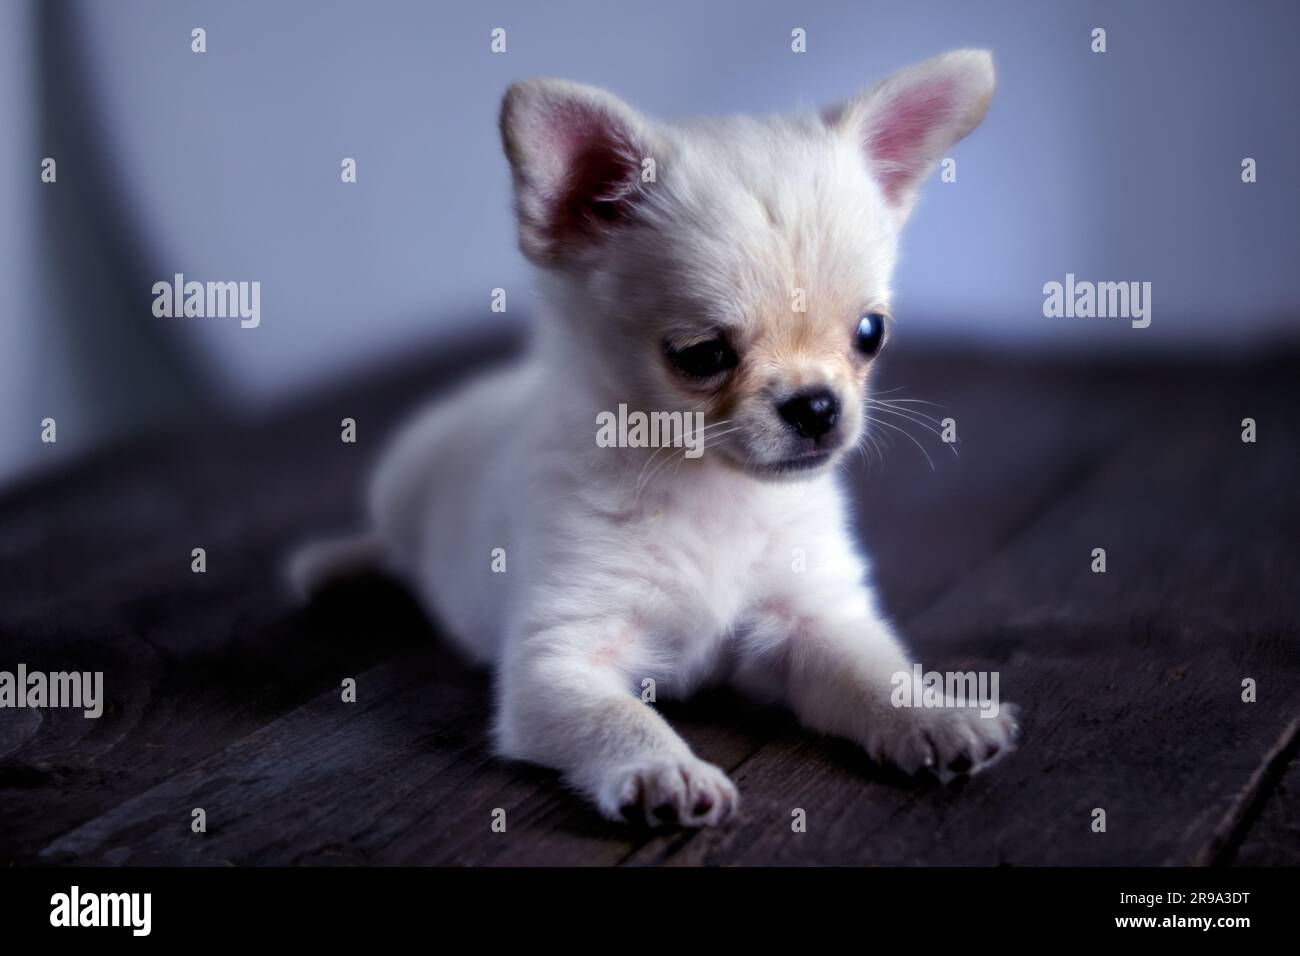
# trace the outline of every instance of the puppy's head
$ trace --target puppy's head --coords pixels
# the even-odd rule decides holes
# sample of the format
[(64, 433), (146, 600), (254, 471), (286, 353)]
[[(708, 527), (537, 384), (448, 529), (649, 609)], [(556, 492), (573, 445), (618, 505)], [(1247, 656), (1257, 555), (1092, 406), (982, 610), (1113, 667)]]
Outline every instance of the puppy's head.
[(981, 121), (995, 86), (991, 58), (983, 51), (956, 51), (903, 70), (857, 97), (817, 115), (704, 120), (681, 124), (653, 123), (604, 91), (557, 80), (535, 80), (511, 86), (504, 100), (500, 126), (513, 173), (521, 249), (548, 274), (553, 305), (576, 347), (570, 374), (593, 376), (633, 409), (706, 413), (705, 453), (761, 478), (805, 476), (824, 468), (859, 440), (872, 361), (890, 336), (890, 282), (900, 228), (911, 210), (920, 183), (948, 149)]

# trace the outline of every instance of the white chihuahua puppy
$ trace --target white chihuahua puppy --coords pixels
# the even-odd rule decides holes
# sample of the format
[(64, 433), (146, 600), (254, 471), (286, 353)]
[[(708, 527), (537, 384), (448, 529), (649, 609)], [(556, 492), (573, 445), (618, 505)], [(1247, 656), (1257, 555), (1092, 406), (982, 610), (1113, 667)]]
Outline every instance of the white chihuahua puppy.
[[(991, 718), (970, 707), (904, 708), (892, 704), (893, 679), (912, 665), (865, 583), (867, 565), (850, 532), (833, 467), (860, 440), (873, 358), (886, 338), (898, 234), (923, 180), (949, 148), (981, 122), (995, 86), (991, 57), (983, 51), (955, 51), (904, 70), (821, 115), (653, 123), (605, 91), (552, 79), (517, 83), (506, 93), (499, 122), (513, 177), (521, 249), (539, 268), (547, 312), (524, 364), (473, 384), (409, 423), (380, 463), (369, 495), (373, 530), (363, 538), (314, 546), (299, 556), (294, 571), (304, 589), (361, 564), (376, 563), (402, 578), (469, 655), (496, 668), (495, 738), (501, 754), (554, 768), (608, 817), (697, 826), (720, 823), (738, 807), (737, 790), (721, 769), (698, 758), (647, 698), (683, 697), (704, 683), (722, 681), (785, 702), (810, 729), (855, 740), (874, 758), (912, 772), (977, 770), (1012, 746), (1016, 728), (1010, 707)], [(645, 413), (704, 413), (703, 455), (680, 448), (601, 447), (597, 423), (620, 407)]]

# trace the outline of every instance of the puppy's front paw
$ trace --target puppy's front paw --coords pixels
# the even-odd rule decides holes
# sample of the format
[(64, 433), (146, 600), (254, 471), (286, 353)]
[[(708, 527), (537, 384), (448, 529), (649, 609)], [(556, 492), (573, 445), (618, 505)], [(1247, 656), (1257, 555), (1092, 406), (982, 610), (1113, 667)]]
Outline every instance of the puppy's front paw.
[(735, 812), (739, 804), (739, 792), (721, 769), (688, 754), (682, 757), (654, 757), (618, 766), (607, 773), (596, 795), (597, 804), (602, 813), (611, 819), (646, 823), (651, 826), (679, 825), (693, 827), (720, 825)]
[(866, 748), (874, 760), (891, 763), (911, 775), (926, 769), (945, 782), (963, 774), (973, 774), (989, 766), (1014, 748), (1019, 732), (1015, 705), (1002, 704), (996, 716), (981, 716), (979, 709), (951, 704), (933, 708), (900, 708), (869, 731)]

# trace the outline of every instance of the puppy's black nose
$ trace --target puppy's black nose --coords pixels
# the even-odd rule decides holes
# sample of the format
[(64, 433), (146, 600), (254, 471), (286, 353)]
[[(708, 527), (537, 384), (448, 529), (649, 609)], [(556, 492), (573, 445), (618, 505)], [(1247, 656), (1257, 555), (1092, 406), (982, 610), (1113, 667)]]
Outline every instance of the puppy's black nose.
[(798, 394), (778, 406), (778, 411), (782, 418), (800, 435), (807, 438), (817, 439), (829, 432), (839, 420), (840, 404), (834, 393), (823, 387)]

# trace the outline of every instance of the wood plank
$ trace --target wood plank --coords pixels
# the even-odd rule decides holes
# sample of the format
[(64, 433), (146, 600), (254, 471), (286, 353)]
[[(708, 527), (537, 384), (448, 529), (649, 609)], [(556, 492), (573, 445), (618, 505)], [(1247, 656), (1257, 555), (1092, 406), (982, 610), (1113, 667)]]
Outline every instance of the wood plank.
[[(333, 393), (257, 421), (222, 420), (188, 434), (161, 437), (110, 450), (61, 474), (38, 477), (0, 499), (0, 631), (7, 661), (45, 670), (104, 670), (107, 713), (97, 721), (62, 712), (8, 712), (0, 724), (0, 862), (27, 860), (52, 839), (292, 710), (348, 673), (358, 674), (388, 653), (432, 641), (430, 625), (404, 594), (387, 582), (362, 583), (346, 601), (332, 598), (304, 611), (282, 587), (283, 558), (295, 544), (324, 529), (345, 528), (358, 519), (362, 477), (384, 434), (417, 397), (514, 348), (511, 340), (489, 340), (454, 347), (439, 359), (392, 372), (381, 381), (358, 380)], [(337, 440), (341, 413), (357, 416), (363, 440), (357, 447)], [(208, 549), (208, 573), (190, 573), (190, 550), (197, 545)]]
[[(107, 811), (139, 791), (175, 775), (199, 759), (257, 730), (275, 717), (376, 662), (413, 644), (422, 648), (435, 641), (427, 623), (402, 592), (384, 581), (357, 584), (368, 600), (349, 605), (330, 600), (319, 607), (268, 622), (240, 636), (218, 652), (198, 654), (179, 663), (161, 656), (144, 642), (129, 643), (114, 655), (98, 659), (76, 653), (76, 665), (105, 669), (106, 715), (94, 721), (69, 712), (41, 712), (41, 723), (0, 761), (0, 859), (29, 861), (51, 838)], [(115, 632), (86, 622), (81, 632), (91, 639)], [(271, 598), (268, 590), (249, 588), (249, 601)], [(239, 604), (243, 620), (254, 620), (251, 605)], [(41, 664), (52, 658), (27, 658)]]

